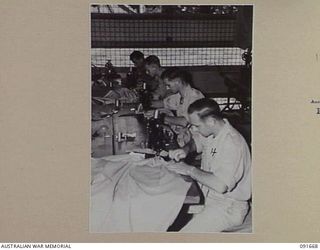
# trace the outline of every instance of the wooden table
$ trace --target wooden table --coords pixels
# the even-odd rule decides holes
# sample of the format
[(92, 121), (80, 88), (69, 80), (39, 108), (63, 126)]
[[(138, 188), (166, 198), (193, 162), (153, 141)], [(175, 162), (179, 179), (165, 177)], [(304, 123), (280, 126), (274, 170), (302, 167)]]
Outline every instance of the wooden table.
[[(91, 129), (93, 135), (96, 131), (99, 136), (92, 138), (92, 157), (101, 157), (116, 154), (124, 154), (131, 150), (138, 148), (145, 144), (147, 137), (144, 121), (135, 115), (133, 108), (136, 110), (139, 104), (134, 103), (129, 104), (123, 104), (119, 107), (119, 111), (117, 113), (113, 113), (115, 106), (114, 104), (108, 105), (92, 105), (92, 116), (97, 118), (97, 114), (111, 115), (98, 120), (94, 120), (93, 119)], [(125, 138), (124, 135), (135, 135), (135, 138), (129, 137)], [(133, 116), (123, 116), (128, 114)], [(121, 132), (122, 137), (119, 136)]]

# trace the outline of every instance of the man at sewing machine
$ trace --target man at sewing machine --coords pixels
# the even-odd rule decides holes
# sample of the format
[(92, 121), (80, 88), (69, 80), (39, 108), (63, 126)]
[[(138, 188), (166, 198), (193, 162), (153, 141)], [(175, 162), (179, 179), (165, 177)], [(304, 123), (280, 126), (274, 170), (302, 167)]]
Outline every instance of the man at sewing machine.
[(144, 54), (140, 51), (133, 51), (130, 55), (130, 59), (134, 65), (137, 69), (141, 69), (144, 68), (144, 63), (145, 59), (144, 58)]
[(160, 60), (157, 56), (153, 55), (149, 55), (145, 60), (145, 65), (146, 73), (153, 79), (149, 84), (148, 82), (148, 87), (152, 95), (152, 99), (155, 100), (162, 100), (169, 95), (170, 95), (170, 91), (167, 90), (165, 85), (161, 77), (162, 73), (166, 70), (162, 67), (161, 68)]
[(166, 116), (164, 121), (168, 124), (172, 125), (176, 125), (184, 127), (188, 125), (187, 118), (187, 110), (190, 104), (199, 99), (203, 98), (204, 96), (200, 91), (196, 89), (191, 87), (192, 83), (192, 76), (186, 71), (182, 70), (178, 68), (169, 68), (162, 73), (161, 78), (165, 84), (165, 85), (173, 94), (167, 97), (162, 101), (155, 101), (151, 104), (157, 108), (164, 108), (176, 111), (177, 116)]
[(134, 68), (130, 68), (130, 72), (127, 75), (127, 84), (129, 88), (132, 87), (141, 89), (143, 85), (143, 83), (148, 83), (153, 80), (152, 79), (149, 75), (146, 74), (144, 54), (140, 51), (133, 51), (130, 55), (130, 59), (134, 65), (135, 66)]
[(187, 116), (187, 110), (190, 104), (199, 99), (203, 98), (204, 96), (200, 91), (191, 87), (192, 83), (192, 76), (186, 71), (174, 67), (166, 70), (162, 73), (161, 78), (164, 82), (166, 86), (173, 94), (167, 97), (163, 100), (157, 100), (152, 102), (152, 106), (156, 108), (163, 108), (175, 111), (177, 116), (165, 116), (164, 123), (170, 125), (178, 135), (178, 142), (181, 147), (190, 140), (191, 136), (186, 126), (188, 125)]
[(194, 135), (192, 140), (182, 148), (174, 150), (169, 152), (169, 156), (177, 161), (184, 159), (192, 151), (202, 152), (202, 160), (200, 169), (182, 162), (174, 164), (168, 166), (168, 169), (180, 174), (189, 176), (199, 183), (205, 198), (205, 204), (203, 209), (199, 214), (195, 214), (191, 221), (181, 230), (184, 232), (220, 232), (242, 224), (249, 209), (248, 201), (251, 197), (251, 159), (249, 149), (244, 138), (229, 123), (226, 119), (223, 119), (219, 106), (214, 100), (203, 98), (192, 103), (188, 109), (188, 115), (192, 130)]

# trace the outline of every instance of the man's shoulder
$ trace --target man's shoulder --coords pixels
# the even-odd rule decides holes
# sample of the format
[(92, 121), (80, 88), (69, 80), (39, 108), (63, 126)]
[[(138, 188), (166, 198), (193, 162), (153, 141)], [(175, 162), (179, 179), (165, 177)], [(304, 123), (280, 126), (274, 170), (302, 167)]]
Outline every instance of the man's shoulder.
[(248, 147), (248, 145), (246, 141), (239, 131), (230, 125), (226, 134), (225, 133), (224, 143), (225, 147), (230, 148), (236, 149), (242, 152), (245, 151), (249, 150)]
[(230, 146), (233, 145), (237, 147), (241, 146), (242, 144), (246, 144), (245, 140), (239, 131), (237, 130), (229, 123), (227, 119), (224, 119), (225, 123), (224, 131), (222, 133), (221, 137), (219, 141), (223, 144), (229, 144)]
[(191, 92), (190, 90), (192, 96), (197, 97), (203, 98), (204, 96), (201, 91), (197, 90), (199, 89), (191, 88)]

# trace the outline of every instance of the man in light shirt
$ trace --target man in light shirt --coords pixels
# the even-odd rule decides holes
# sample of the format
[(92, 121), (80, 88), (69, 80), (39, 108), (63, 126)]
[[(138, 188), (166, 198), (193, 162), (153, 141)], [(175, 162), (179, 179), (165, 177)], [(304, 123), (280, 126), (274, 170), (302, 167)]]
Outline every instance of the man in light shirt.
[(203, 209), (199, 214), (195, 214), (191, 221), (182, 229), (182, 232), (220, 232), (242, 224), (248, 212), (249, 206), (248, 201), (251, 197), (251, 159), (250, 152), (245, 140), (238, 131), (233, 128), (226, 119), (223, 119), (219, 106), (214, 100), (203, 98), (192, 103), (188, 109), (188, 116), (192, 131), (194, 135), (192, 140), (182, 148), (174, 150), (169, 152), (170, 157), (178, 161), (182, 160), (192, 151), (202, 152), (201, 168), (200, 169), (182, 162), (174, 164), (168, 166), (168, 169), (177, 173), (184, 175), (188, 175), (199, 183), (205, 198), (205, 204)]
[(161, 77), (163, 80), (166, 86), (173, 94), (169, 96), (163, 100), (163, 107), (171, 110), (175, 110), (177, 115), (176, 117), (166, 117), (165, 121), (168, 123), (185, 127), (188, 123), (186, 119), (188, 115), (187, 111), (190, 104), (199, 99), (203, 98), (204, 96), (200, 91), (196, 89), (191, 87), (192, 82), (192, 78), (190, 74), (186, 71), (175, 68), (170, 68), (162, 73)]
[(188, 115), (187, 110), (190, 104), (199, 99), (203, 98), (204, 96), (200, 91), (196, 89), (191, 87), (192, 81), (192, 77), (190, 73), (175, 67), (166, 69), (162, 74), (161, 77), (167, 89), (171, 91), (172, 95), (168, 96), (164, 100), (154, 101), (152, 102), (152, 106), (156, 108), (163, 108), (171, 110), (176, 112), (176, 116), (165, 116), (164, 122), (172, 127), (174, 131), (178, 134), (178, 142), (181, 147), (190, 140), (191, 136), (187, 128), (188, 123), (187, 118)]

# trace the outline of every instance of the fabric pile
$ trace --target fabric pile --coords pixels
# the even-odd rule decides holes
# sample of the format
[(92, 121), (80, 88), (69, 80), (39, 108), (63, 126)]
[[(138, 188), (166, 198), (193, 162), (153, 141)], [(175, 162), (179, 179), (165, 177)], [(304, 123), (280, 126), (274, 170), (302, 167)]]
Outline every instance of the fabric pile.
[(125, 103), (130, 103), (137, 102), (138, 100), (138, 96), (136, 92), (132, 90), (130, 90), (126, 88), (118, 88), (120, 89), (111, 90), (103, 97), (110, 100), (112, 104), (116, 98), (117, 99), (118, 99)]
[(166, 162), (157, 158), (147, 159), (141, 159), (141, 157), (129, 155), (120, 155), (115, 156), (110, 156), (98, 159), (92, 159), (92, 168), (90, 222), (90, 232), (165, 232), (169, 226), (173, 223), (179, 212), (182, 206), (191, 183), (184, 180), (181, 176), (168, 171), (166, 167)]

